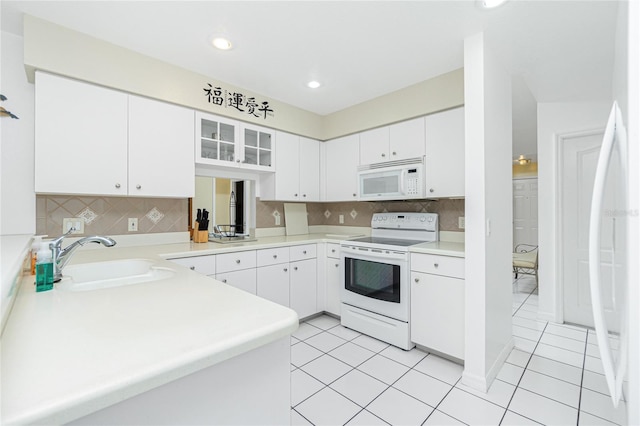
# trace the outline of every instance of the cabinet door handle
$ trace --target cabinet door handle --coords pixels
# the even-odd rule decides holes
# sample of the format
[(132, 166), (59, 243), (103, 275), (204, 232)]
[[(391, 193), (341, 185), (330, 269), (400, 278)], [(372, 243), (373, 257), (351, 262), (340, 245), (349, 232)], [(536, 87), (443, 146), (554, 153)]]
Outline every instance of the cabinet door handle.
[(419, 281), (419, 278), (415, 278), (414, 281), (416, 283), (420, 282)]
[(434, 191), (433, 187), (432, 189), (431, 187), (429, 191), (431, 192), (429, 193), (431, 193), (435, 192)]
[(224, 283), (227, 283), (227, 279), (222, 279), (223, 284)]
[(437, 268), (439, 267), (439, 264), (438, 263), (434, 263), (434, 267)]
[(298, 194), (296, 193), (293, 195), (296, 197), (298, 197)]
[(306, 194), (303, 194), (303, 197), (306, 197)]
[(395, 157), (396, 153), (397, 152), (392, 152), (392, 156), (393, 154)]
[(239, 260), (238, 258), (236, 261), (237, 264), (240, 264), (241, 262), (240, 258)]
[(382, 153), (381, 156), (384, 157), (387, 155), (384, 153)]
[(288, 268), (284, 268), (283, 271), (286, 272), (288, 271)]
[(298, 269), (297, 265), (295, 268), (294, 266), (294, 271), (297, 271)]
[(277, 259), (277, 255), (273, 255), (273, 259)]
[(236, 161), (237, 163), (241, 163), (239, 162), (242, 160), (238, 159)]
[(306, 249), (305, 251), (304, 249), (303, 254), (306, 255), (307, 253)]
[(140, 190), (141, 189), (141, 185), (139, 183), (137, 186), (136, 184), (136, 189)]
[(336, 262), (335, 267), (339, 267), (339, 264), (337, 263)]
[(190, 270), (195, 270), (195, 266), (190, 266)]
[(115, 186), (115, 188), (119, 189), (121, 187), (120, 183), (116, 183)]
[(334, 249), (332, 249), (332, 253), (335, 253), (336, 250)]
[(354, 196), (352, 197), (356, 197), (356, 193), (351, 194)]

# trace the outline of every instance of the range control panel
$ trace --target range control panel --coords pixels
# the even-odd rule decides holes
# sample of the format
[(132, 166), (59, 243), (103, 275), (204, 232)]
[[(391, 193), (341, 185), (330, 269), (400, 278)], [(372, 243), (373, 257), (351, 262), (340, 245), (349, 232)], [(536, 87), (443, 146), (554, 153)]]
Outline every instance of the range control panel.
[(409, 212), (407, 213), (374, 213), (372, 218), (371, 227), (375, 229), (408, 229), (434, 231), (438, 229), (438, 214), (434, 213), (419, 213)]

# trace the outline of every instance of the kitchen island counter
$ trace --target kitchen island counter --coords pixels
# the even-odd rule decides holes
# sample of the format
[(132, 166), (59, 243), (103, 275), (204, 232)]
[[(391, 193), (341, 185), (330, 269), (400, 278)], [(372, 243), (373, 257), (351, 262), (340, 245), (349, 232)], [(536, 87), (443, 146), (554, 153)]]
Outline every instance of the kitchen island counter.
[(57, 289), (36, 294), (33, 284), (34, 276), (24, 277), (12, 311), (2, 336), (2, 424), (63, 424), (82, 417), (274, 342), (287, 338), (286, 353), (288, 353), (288, 336), (298, 327), (298, 317), (293, 310), (260, 298), (201, 275), (162, 259), (158, 254), (167, 253), (169, 245), (181, 253), (190, 243), (156, 246), (128, 247), (78, 251), (71, 263), (80, 263), (131, 258), (148, 258), (175, 271), (174, 277), (158, 281), (87, 291), (68, 291)]

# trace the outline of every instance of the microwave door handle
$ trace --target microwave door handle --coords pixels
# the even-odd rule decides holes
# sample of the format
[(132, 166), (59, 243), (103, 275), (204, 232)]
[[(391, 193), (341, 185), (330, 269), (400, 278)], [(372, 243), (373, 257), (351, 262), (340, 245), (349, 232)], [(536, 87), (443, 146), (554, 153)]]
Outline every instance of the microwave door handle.
[(405, 193), (405, 183), (407, 171), (406, 170), (402, 170), (401, 172), (400, 179), (400, 192), (403, 196)]

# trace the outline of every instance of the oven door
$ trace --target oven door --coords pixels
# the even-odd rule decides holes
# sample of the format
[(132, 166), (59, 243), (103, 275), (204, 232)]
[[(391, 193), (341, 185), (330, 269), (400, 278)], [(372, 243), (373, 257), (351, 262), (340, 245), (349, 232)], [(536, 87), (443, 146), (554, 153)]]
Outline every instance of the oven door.
[(351, 246), (341, 246), (341, 273), (342, 277), (341, 302), (382, 315), (402, 321), (409, 322), (409, 253), (390, 250)]

